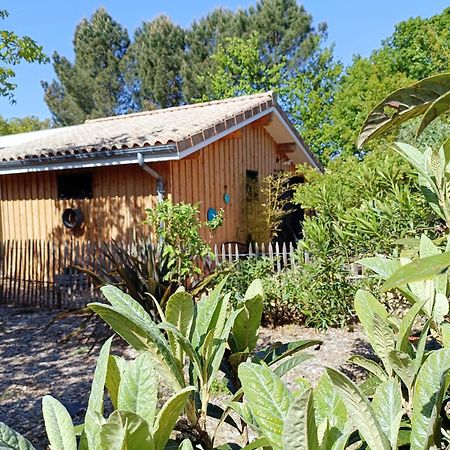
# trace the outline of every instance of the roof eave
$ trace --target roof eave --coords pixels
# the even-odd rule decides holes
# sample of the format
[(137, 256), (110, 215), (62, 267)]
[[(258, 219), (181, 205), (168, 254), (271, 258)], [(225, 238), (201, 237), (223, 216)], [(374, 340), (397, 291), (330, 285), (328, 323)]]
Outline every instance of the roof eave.
[(0, 175), (61, 170), (88, 168), (117, 165), (134, 164), (138, 164), (138, 153), (142, 154), (145, 162), (160, 161), (165, 161), (179, 159), (179, 154), (175, 144), (166, 145), (143, 147), (117, 151), (106, 151), (52, 156), (48, 156), (40, 158), (29, 158), (0, 162)]

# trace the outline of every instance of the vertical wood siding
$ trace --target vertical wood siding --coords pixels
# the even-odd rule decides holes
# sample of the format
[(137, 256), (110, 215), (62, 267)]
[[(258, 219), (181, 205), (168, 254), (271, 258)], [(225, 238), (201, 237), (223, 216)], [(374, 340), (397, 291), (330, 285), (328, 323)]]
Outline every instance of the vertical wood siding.
[[(2, 241), (38, 239), (53, 241), (65, 241), (76, 237), (78, 241), (107, 241), (112, 238), (127, 241), (133, 238), (133, 233), (149, 233), (141, 223), (145, 216), (145, 209), (153, 206), (156, 201), (156, 184), (153, 178), (136, 165), (93, 168), (93, 198), (81, 200), (58, 200), (56, 179), (59, 172), (46, 172), (0, 176), (0, 193), (1, 237)], [(183, 160), (152, 164), (153, 168), (163, 176), (167, 195), (171, 196), (174, 202), (200, 203), (201, 219), (205, 221), (208, 208), (224, 209), (224, 224), (217, 232), (213, 241), (217, 243), (232, 241), (245, 242), (247, 235), (244, 214), (246, 194), (245, 189), (246, 170), (256, 170), (260, 178), (283, 168), (276, 156), (276, 144), (263, 127), (246, 126), (236, 137), (220, 140)], [(74, 233), (63, 226), (61, 218), (63, 211), (68, 207), (81, 209), (84, 216), (84, 224), (81, 230)], [(230, 195), (230, 203), (226, 205), (224, 199), (225, 191)]]
[[(200, 203), (201, 219), (205, 222), (208, 208), (224, 209), (224, 224), (217, 232), (214, 238), (215, 243), (220, 243), (232, 241), (245, 242), (247, 235), (244, 214), (246, 195), (245, 188), (246, 170), (253, 170), (258, 172), (259, 179), (282, 169), (281, 162), (277, 162), (276, 143), (263, 127), (255, 127), (249, 126), (244, 128), (239, 136), (228, 139), (223, 139), (203, 149), (188, 159), (171, 162), (171, 178), (173, 189), (173, 201), (178, 202)], [(224, 200), (225, 186), (230, 198), (230, 204), (226, 205)]]
[[(44, 172), (28, 174), (8, 175), (0, 177), (0, 192), (1, 234), (2, 240), (17, 240), (40, 239), (54, 241), (64, 241), (75, 237), (80, 241), (104, 241), (112, 238), (129, 240), (136, 231), (148, 232), (141, 223), (145, 216), (145, 209), (154, 206), (156, 199), (156, 184), (154, 179), (137, 166), (116, 166), (93, 169), (93, 198), (80, 200), (58, 200), (56, 179), (59, 172)], [(80, 208), (84, 216), (84, 223), (81, 229), (74, 233), (63, 226), (61, 218), (64, 208)], [(168, 176), (167, 165), (157, 163), (152, 166), (164, 176)]]

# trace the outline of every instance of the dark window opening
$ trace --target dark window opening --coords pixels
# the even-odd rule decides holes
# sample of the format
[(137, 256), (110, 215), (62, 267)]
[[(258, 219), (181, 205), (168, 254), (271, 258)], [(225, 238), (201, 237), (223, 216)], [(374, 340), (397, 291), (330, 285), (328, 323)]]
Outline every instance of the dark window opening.
[(65, 199), (87, 199), (93, 197), (93, 190), (92, 173), (72, 173), (70, 174), (62, 174), (57, 176), (57, 180), (58, 198), (62, 200)]
[(246, 170), (246, 191), (247, 201), (253, 201), (258, 200), (259, 196), (258, 175), (258, 171), (250, 170)]

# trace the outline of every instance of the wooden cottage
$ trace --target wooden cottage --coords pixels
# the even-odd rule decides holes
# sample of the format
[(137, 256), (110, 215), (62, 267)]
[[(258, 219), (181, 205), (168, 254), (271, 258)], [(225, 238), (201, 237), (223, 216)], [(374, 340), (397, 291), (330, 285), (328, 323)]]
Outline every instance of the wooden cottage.
[(129, 240), (141, 225), (145, 209), (153, 206), (161, 197), (170, 196), (176, 202), (200, 203), (202, 221), (220, 208), (224, 209), (224, 223), (215, 236), (216, 242), (246, 242), (247, 231), (242, 217), (248, 183), (280, 170), (288, 170), (298, 163), (308, 163), (316, 167), (320, 165), (277, 103), (272, 92), (223, 100), (86, 121), (80, 125), (0, 137), (0, 238), (4, 248), (8, 242), (22, 243), (31, 241), (54, 248), (56, 242), (70, 241), (74, 243), (107, 241), (111, 239)]

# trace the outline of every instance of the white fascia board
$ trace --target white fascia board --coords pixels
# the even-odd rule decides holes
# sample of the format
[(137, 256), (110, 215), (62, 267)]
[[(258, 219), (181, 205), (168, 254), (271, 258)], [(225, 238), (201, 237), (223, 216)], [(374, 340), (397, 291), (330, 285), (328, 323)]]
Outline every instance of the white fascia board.
[[(117, 157), (92, 159), (66, 162), (56, 162), (44, 164), (28, 165), (24, 163), (23, 167), (2, 168), (0, 163), (0, 175), (40, 172), (45, 172), (57, 170), (78, 169), (93, 168), (111, 166), (134, 164), (138, 164), (137, 156), (135, 157), (124, 157), (117, 156)], [(144, 162), (155, 162), (175, 160), (180, 159), (175, 149), (174, 154), (162, 155), (152, 155), (150, 154), (144, 155)], [(136, 153), (142, 152), (146, 148), (136, 149)]]
[(319, 168), (316, 161), (314, 160), (307, 149), (306, 149), (301, 141), (296, 134), (291, 128), (288, 123), (286, 123), (285, 119), (281, 113), (275, 108), (274, 109), (275, 114), (280, 121), (287, 130), (291, 136), (298, 147), (300, 149), (301, 149), (306, 156), (311, 165), (315, 168)]
[(270, 113), (274, 113), (289, 133), (299, 149), (303, 152), (312, 166), (312, 167), (319, 168), (316, 161), (312, 158), (310, 154), (296, 134), (292, 130), (281, 113), (280, 113), (276, 107), (272, 106), (250, 118), (245, 120), (214, 136), (200, 143), (181, 152), (179, 158), (174, 159), (182, 159), (203, 148), (244, 127)]
[(213, 143), (242, 128), (270, 113), (276, 111), (276, 110), (273, 106), (269, 108), (225, 130), (185, 150), (180, 152), (180, 159), (182, 159)]

